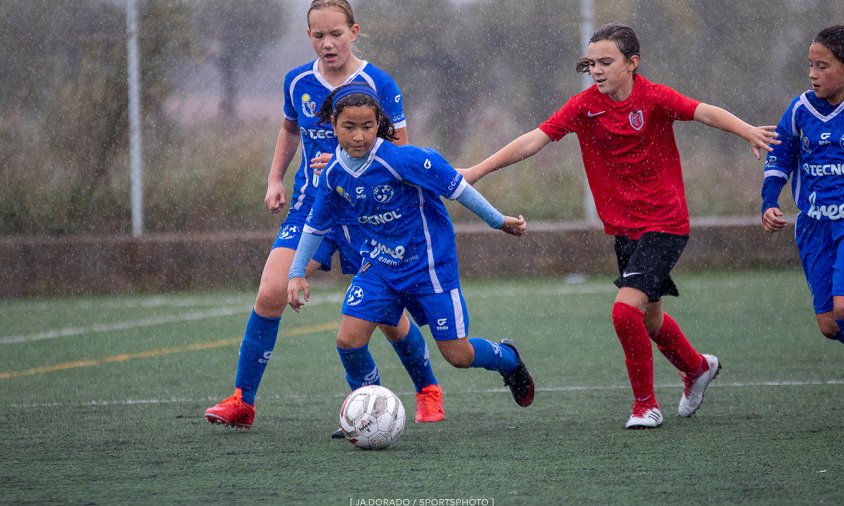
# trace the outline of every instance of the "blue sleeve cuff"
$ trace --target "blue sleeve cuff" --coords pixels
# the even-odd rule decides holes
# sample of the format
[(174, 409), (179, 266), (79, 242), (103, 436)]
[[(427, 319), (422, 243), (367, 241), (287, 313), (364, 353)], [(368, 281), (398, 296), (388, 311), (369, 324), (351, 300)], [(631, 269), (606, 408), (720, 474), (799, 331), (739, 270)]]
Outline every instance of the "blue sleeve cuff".
[(764, 178), (761, 194), (762, 198), (762, 206), (761, 211), (764, 215), (765, 211), (770, 208), (779, 208), (778, 198), (787, 180), (774, 176)]
[(462, 205), (477, 215), (492, 228), (499, 229), (504, 225), (505, 219), (504, 215), (489, 203), (479, 192), (467, 184), (456, 200)]

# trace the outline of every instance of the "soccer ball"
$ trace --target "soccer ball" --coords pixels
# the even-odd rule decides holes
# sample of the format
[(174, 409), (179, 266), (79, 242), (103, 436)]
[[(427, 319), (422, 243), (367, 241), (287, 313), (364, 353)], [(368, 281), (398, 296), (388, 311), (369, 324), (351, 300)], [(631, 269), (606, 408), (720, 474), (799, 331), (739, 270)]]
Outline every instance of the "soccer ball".
[(340, 424), (347, 440), (356, 446), (365, 449), (381, 449), (386, 448), (393, 444), (401, 435), (405, 424), (405, 412), (402, 402), (393, 392), (386, 388), (378, 385), (367, 385), (353, 391), (345, 400), (340, 411)]

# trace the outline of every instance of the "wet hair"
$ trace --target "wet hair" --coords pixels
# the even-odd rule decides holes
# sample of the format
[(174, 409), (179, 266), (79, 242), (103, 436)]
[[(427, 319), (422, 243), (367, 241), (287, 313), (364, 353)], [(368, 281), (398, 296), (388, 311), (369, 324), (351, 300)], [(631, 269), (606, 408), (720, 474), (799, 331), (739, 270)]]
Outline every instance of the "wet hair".
[(352, 27), (355, 23), (354, 14), (352, 8), (347, 0), (313, 0), (308, 10), (307, 14), (308, 24), (311, 11), (329, 8), (336, 8), (344, 14), (346, 18), (347, 26)]
[(838, 60), (844, 64), (844, 25), (834, 25), (820, 31), (814, 39), (812, 43), (817, 43), (822, 45), (828, 49), (834, 56)]
[[(624, 57), (629, 60), (634, 56), (640, 56), (640, 46), (639, 41), (634, 31), (629, 26), (617, 23), (612, 23), (604, 25), (595, 32), (588, 42), (592, 43), (604, 40), (614, 41), (616, 45)], [(576, 71), (579, 73), (589, 73), (589, 60), (585, 57), (579, 60), (576, 64)]]
[(351, 83), (339, 87), (332, 91), (323, 103), (317, 114), (320, 124), (331, 124), (332, 118), (337, 118), (345, 107), (363, 106), (372, 108), (375, 114), (378, 125), (377, 136), (392, 141), (397, 139), (394, 126), (390, 118), (384, 111), (380, 104), (373, 96), (363, 93), (352, 93), (345, 96), (334, 102), (334, 96), (346, 87), (360, 85), (360, 83)]

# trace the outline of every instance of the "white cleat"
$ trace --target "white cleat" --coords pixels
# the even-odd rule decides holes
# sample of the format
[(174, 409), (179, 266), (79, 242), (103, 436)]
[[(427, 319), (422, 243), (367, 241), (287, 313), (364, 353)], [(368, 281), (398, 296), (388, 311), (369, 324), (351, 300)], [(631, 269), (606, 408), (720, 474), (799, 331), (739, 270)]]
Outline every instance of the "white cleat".
[(696, 412), (702, 403), (705, 390), (711, 382), (718, 374), (721, 368), (718, 358), (712, 355), (704, 354), (703, 356), (710, 368), (693, 381), (687, 378), (683, 379), (685, 386), (679, 405), (678, 412), (679, 416), (684, 417), (690, 417)]
[(663, 423), (664, 419), (660, 409), (658, 407), (654, 407), (643, 410), (637, 410), (634, 406), (634, 410), (625, 425), (625, 429), (651, 429), (660, 427)]

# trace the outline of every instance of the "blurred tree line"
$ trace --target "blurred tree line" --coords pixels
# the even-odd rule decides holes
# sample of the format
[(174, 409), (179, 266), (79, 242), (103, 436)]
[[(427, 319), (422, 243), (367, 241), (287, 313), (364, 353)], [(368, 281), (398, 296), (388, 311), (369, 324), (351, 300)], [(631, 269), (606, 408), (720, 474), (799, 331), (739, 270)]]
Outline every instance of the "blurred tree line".
[[(0, 230), (0, 234), (125, 233), (131, 228), (129, 203), (125, 12), (122, 0), (0, 0)], [(273, 113), (274, 122), (254, 121), (238, 113), (243, 90), (263, 54), (276, 50), (293, 13), (304, 17), (300, 0), (139, 0), (146, 215), (147, 231), (200, 231), (265, 227), (275, 222), (263, 208), (266, 174), (280, 120), (280, 111)], [(573, 66), (581, 54), (578, 0), (534, 0), (420, 1), (362, 0), (352, 3), (363, 32), (356, 53), (390, 72), (403, 89), (412, 143), (438, 147), (457, 167), (475, 163), (520, 133), (534, 128), (582, 86)], [(806, 48), (822, 27), (842, 22), (840, 0), (640, 0), (595, 0), (595, 28), (612, 20), (632, 25), (642, 44), (642, 74), (692, 97), (724, 107), (754, 124), (776, 124), (791, 97), (807, 88)], [(697, 124), (677, 124), (692, 215), (746, 215), (756, 213), (761, 167), (739, 139)], [(546, 149), (538, 156), (479, 183), (501, 209), (524, 213), (531, 219), (577, 219), (581, 217), (582, 170), (576, 141), (564, 139), (558, 148)], [(166, 107), (168, 98), (204, 66), (214, 68), (219, 82), (219, 115), (204, 124), (181, 123)], [(278, 67), (265, 72), (280, 75), (289, 69)]]

